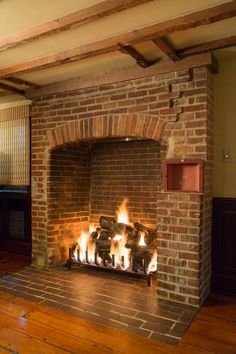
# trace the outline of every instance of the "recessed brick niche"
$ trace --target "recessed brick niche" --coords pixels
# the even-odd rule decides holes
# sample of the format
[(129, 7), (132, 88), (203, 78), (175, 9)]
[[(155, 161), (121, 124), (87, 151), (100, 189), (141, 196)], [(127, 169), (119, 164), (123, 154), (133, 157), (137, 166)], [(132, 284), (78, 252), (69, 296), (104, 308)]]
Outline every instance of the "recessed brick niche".
[[(130, 219), (158, 229), (158, 250), (157, 296), (193, 305), (200, 305), (209, 292), (211, 271), (211, 253), (212, 141), (212, 75), (206, 67), (194, 69), (109, 85), (35, 98), (32, 107), (32, 222), (33, 264), (39, 267), (53, 267), (63, 264), (68, 256), (68, 245), (76, 240), (79, 232), (90, 222), (97, 223), (101, 214), (113, 216), (122, 199), (127, 197)], [(168, 138), (172, 135), (175, 141), (174, 158), (189, 159), (200, 159), (204, 161), (204, 184), (201, 192), (164, 191), (163, 164), (167, 154)]]

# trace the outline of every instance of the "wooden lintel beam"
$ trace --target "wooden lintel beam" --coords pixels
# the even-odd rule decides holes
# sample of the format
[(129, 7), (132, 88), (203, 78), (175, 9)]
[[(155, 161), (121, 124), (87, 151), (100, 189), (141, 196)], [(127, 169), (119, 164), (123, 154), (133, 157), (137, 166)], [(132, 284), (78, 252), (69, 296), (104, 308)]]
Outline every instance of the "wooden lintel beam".
[(8, 76), (7, 81), (9, 81), (13, 83), (19, 84), (20, 85), (24, 85), (36, 88), (39, 88), (40, 86), (36, 84), (26, 80), (20, 79), (22, 78), (13, 77), (9, 77)]
[(135, 48), (129, 45), (125, 45), (125, 44), (120, 43), (118, 44), (120, 48), (119, 51), (132, 57), (140, 67), (145, 68), (146, 68), (154, 64), (155, 63), (148, 60)]
[(176, 53), (176, 50), (169, 41), (166, 37), (161, 37), (157, 38), (154, 38), (153, 41), (160, 50), (165, 54), (173, 61), (179, 60), (180, 59)]
[(25, 94), (25, 90), (22, 90), (18, 88), (14, 87), (2, 82), (0, 82), (0, 88), (1, 88), (8, 91), (23, 95)]
[(53, 20), (21, 31), (0, 39), (0, 52), (9, 48), (15, 47), (19, 45), (28, 43), (33, 40), (44, 37), (84, 24), (105, 16), (145, 3), (154, 0), (106, 0), (98, 3), (65, 16), (57, 18)]
[(184, 58), (191, 55), (199, 54), (211, 51), (212, 50), (222, 49), (228, 47), (235, 46), (236, 44), (236, 36), (232, 36), (230, 37), (224, 38), (211, 41), (192, 46), (177, 50), (179, 57)]
[(154, 38), (161, 37), (176, 31), (187, 29), (225, 19), (236, 15), (236, 0), (225, 3), (224, 4), (177, 18), (159, 23), (137, 30), (127, 32), (81, 46), (81, 47), (66, 50), (62, 52), (50, 54), (43, 57), (34, 58), (34, 59), (19, 63), (12, 66), (0, 69), (0, 77), (5, 78), (14, 74), (29, 71), (50, 67), (57, 65), (75, 61), (81, 59), (87, 58), (117, 50), (119, 50), (119, 46), (118, 43), (125, 43), (134, 44), (144, 40), (149, 40)]
[(91, 75), (79, 78), (72, 79), (61, 82), (49, 84), (41, 87), (38, 89), (31, 89), (27, 90), (27, 97), (30, 98), (47, 95), (82, 89), (97, 86), (119, 82), (141, 78), (152, 76), (185, 69), (206, 66), (215, 71), (215, 63), (216, 61), (210, 53), (206, 54), (190, 57), (174, 62), (167, 59), (153, 65), (144, 70), (136, 65), (131, 67), (107, 70)]

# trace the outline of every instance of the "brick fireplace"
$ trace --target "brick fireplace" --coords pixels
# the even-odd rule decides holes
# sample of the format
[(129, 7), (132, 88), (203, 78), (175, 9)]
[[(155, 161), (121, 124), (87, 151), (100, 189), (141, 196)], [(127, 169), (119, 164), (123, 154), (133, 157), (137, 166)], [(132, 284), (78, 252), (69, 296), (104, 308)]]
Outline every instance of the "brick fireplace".
[[(100, 215), (113, 215), (123, 198), (128, 198), (128, 209), (131, 219), (152, 227), (158, 227), (158, 253), (157, 292), (160, 297), (196, 306), (200, 305), (209, 292), (211, 272), (211, 219), (212, 177), (212, 74), (206, 67), (202, 67), (109, 85), (34, 98), (32, 108), (32, 263), (38, 267), (53, 267), (63, 264), (68, 256), (68, 245), (75, 241), (80, 231), (90, 222), (97, 223)], [(184, 159), (200, 159), (204, 161), (204, 177), (203, 192), (164, 191), (163, 163), (170, 155), (175, 158)], [(170, 136), (174, 145), (170, 150)]]

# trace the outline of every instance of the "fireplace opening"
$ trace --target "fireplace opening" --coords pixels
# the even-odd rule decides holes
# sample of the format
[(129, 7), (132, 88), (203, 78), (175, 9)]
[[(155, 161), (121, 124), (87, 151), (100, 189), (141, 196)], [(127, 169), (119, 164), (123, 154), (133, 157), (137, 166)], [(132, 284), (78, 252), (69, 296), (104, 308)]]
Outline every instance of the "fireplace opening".
[(128, 200), (126, 197), (118, 209), (115, 217), (101, 216), (99, 220), (99, 226), (95, 228), (93, 224), (89, 226), (89, 231), (82, 231), (78, 238), (77, 242), (73, 243), (69, 248), (69, 257), (66, 264), (70, 268), (75, 264), (95, 267), (138, 275), (146, 276), (148, 285), (151, 286), (151, 281), (157, 270), (157, 229), (150, 228), (137, 222), (130, 222), (127, 207)]
[[(49, 265), (60, 265), (68, 260), (68, 252), (70, 262), (99, 265), (108, 268), (134, 273), (147, 275), (156, 272), (157, 257), (156, 253), (157, 245), (157, 211), (158, 195), (161, 187), (160, 146), (158, 142), (151, 140), (113, 140), (90, 141), (68, 144), (51, 151), (48, 203), (48, 259)], [(115, 214), (120, 204), (120, 212)], [(127, 213), (126, 206), (129, 212), (129, 219)]]

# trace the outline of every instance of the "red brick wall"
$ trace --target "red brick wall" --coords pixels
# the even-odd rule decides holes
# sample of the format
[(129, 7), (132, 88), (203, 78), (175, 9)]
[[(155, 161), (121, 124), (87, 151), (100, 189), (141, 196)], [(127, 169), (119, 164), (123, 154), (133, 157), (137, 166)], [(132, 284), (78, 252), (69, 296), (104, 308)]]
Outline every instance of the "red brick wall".
[[(112, 132), (112, 136), (120, 136), (127, 137), (125, 129), (129, 126), (129, 132), (135, 132), (137, 136), (152, 137), (160, 142), (160, 164), (166, 158), (167, 142), (171, 134), (175, 141), (175, 157), (186, 158), (203, 158), (205, 163), (204, 182), (204, 194), (184, 193), (168, 193), (163, 191), (163, 183), (156, 174), (158, 185), (156, 205), (157, 222), (159, 230), (158, 259), (158, 295), (182, 302), (198, 305), (203, 301), (209, 291), (211, 269), (210, 264), (210, 255), (212, 175), (212, 76), (205, 67), (136, 80), (44, 97), (34, 98), (32, 110), (32, 213), (33, 259), (34, 264), (39, 265), (50, 264), (55, 250), (54, 245), (49, 242), (50, 228), (50, 206), (48, 202), (50, 195), (50, 161), (51, 147), (62, 146), (77, 139), (88, 140), (95, 137), (108, 137), (104, 132)], [(124, 120), (123, 115), (130, 116), (137, 113), (141, 118), (135, 118), (135, 123), (126, 119), (126, 127), (122, 126)], [(104, 149), (102, 144), (93, 154), (93, 164), (100, 149)], [(154, 134), (156, 121), (160, 125), (159, 134)], [(164, 126), (164, 131), (160, 140), (160, 134)], [(153, 118), (146, 119), (147, 114)], [(91, 206), (95, 211), (95, 203)], [(130, 128), (134, 123), (134, 130)], [(178, 118), (178, 122), (172, 123)]]
[(66, 147), (53, 150), (51, 154), (50, 165), (50, 170), (48, 198), (48, 251), (49, 261), (54, 264), (59, 264), (68, 257), (68, 246), (78, 237), (79, 231), (88, 225), (89, 216), (90, 196), (90, 152), (88, 148), (69, 144)]
[(91, 180), (91, 199), (90, 218), (91, 222), (97, 222), (101, 214), (115, 216), (115, 212), (123, 199), (127, 197), (129, 201), (127, 205), (129, 213), (130, 220), (140, 222), (148, 226), (157, 226), (157, 202), (158, 204), (157, 194), (161, 186), (160, 169), (160, 146), (157, 142), (149, 140), (140, 141), (118, 142), (102, 144), (95, 144), (92, 149)]

